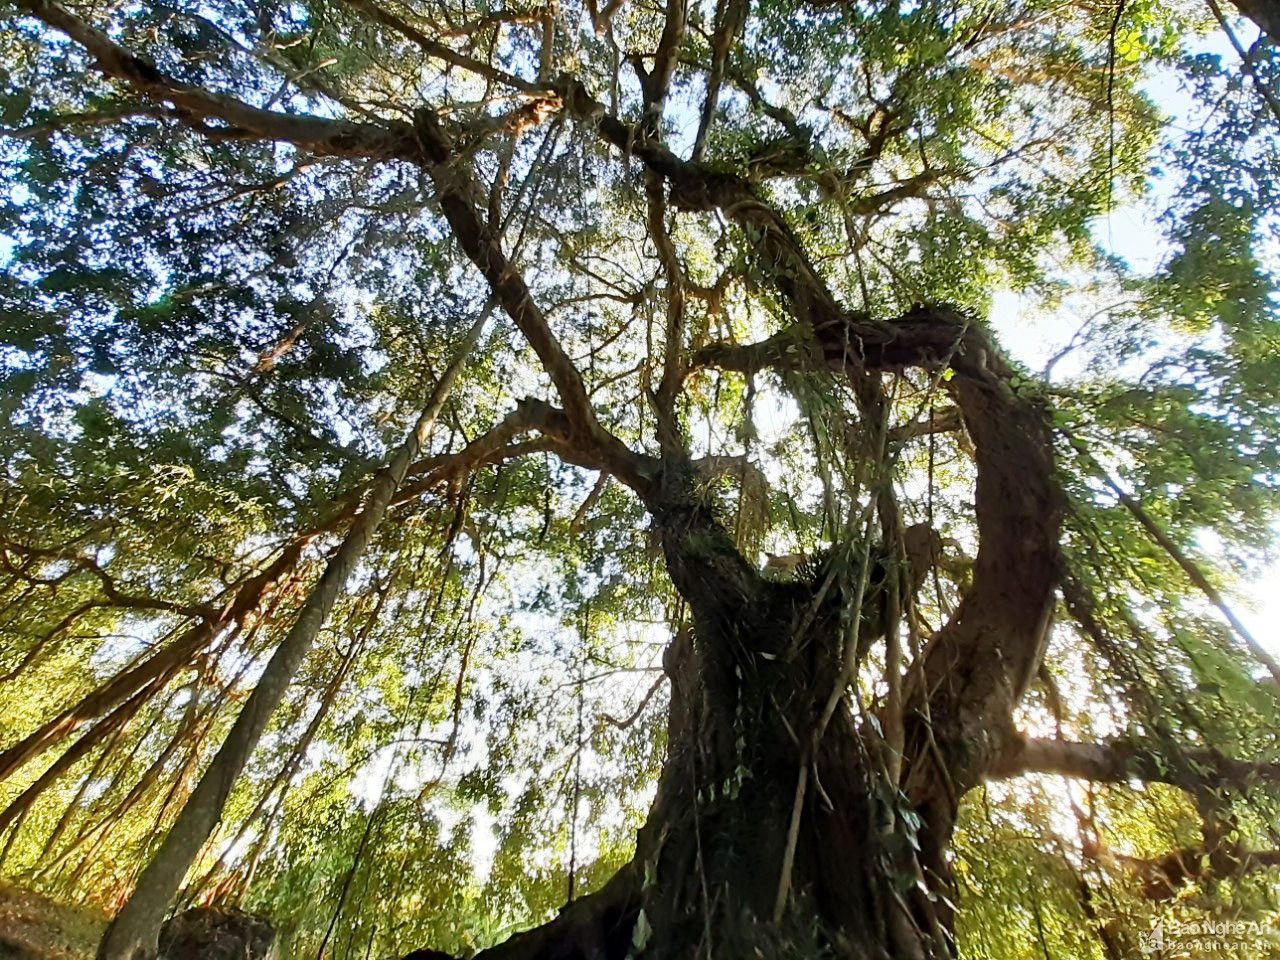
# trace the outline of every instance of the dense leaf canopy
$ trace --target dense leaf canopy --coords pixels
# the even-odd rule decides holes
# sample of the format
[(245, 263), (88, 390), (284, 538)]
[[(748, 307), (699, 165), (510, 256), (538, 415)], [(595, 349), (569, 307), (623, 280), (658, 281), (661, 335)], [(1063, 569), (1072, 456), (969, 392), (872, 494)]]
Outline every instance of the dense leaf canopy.
[[(182, 902), (236, 902), (273, 917), (292, 956), (389, 957), (426, 944), (462, 954), (547, 918), (628, 860), (666, 754), (664, 647), (688, 618), (646, 518), (646, 466), (687, 454), (702, 495), (747, 560), (772, 580), (808, 577), (849, 545), (881, 538), (888, 495), (903, 527), (926, 522), (944, 539), (894, 642), (873, 645), (850, 678), (854, 712), (872, 714), (968, 588), (976, 549), (974, 444), (955, 407), (948, 360), (876, 370), (885, 424), (873, 424), (863, 382), (809, 362), (800, 287), (813, 275), (838, 303), (886, 330), (915, 309), (943, 309), (1005, 341), (1010, 357), (977, 358), (1050, 421), (1063, 509), (1058, 607), (1044, 662), (1013, 717), (1026, 742), (966, 796), (951, 848), (961, 957), (1123, 957), (1157, 919), (1273, 919), (1280, 829), (1280, 670), (1222, 599), (1271, 549), (1280, 499), (1280, 104), (1280, 48), (1211, 1), (840, 3), (809, 0), (523, 5), (476, 0), (323, 0), (68, 4), (23, 0), (0, 31), (0, 459), (0, 814), (3, 875), (59, 897), (113, 909), (122, 903), (350, 525), (373, 475), (398, 447), (479, 316), (489, 318), (409, 475), (230, 796), (219, 827), (186, 879)], [(1217, 943), (1223, 957), (1278, 948)], [(770, 230), (804, 253), (789, 261)]]

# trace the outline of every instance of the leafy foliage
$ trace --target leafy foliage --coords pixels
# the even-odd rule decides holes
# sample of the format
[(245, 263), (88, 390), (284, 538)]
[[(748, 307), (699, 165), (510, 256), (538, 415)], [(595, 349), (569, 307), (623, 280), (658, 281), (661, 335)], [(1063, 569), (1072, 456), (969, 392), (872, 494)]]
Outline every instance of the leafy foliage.
[[(65, 900), (118, 907), (336, 545), (352, 502), (400, 439), (490, 291), (458, 248), (422, 169), (269, 140), (145, 95), (94, 68), (94, 57), (37, 18), (15, 13), (0, 34), (0, 459), (0, 744), (8, 746), (198, 624), (218, 624), (198, 654), (58, 746), (86, 745), (60, 772), (49, 755), (0, 783), (0, 800), (14, 811), (0, 858), (5, 875)], [(1024, 731), (1194, 746), (1279, 763), (1280, 696), (1178, 563), (1116, 497), (1120, 490), (1223, 590), (1270, 554), (1280, 496), (1280, 317), (1276, 295), (1280, 123), (1258, 89), (1276, 89), (1280, 49), (1259, 42), (1248, 67), (1204, 51), (1209, 12), (1192, 3), (837, 3), (760, 0), (731, 48), (701, 159), (707, 172), (744, 178), (798, 237), (824, 280), (848, 305), (889, 318), (920, 302), (958, 304), (1003, 332), (1001, 306), (1017, 293), (1029, 315), (1087, 320), (1042, 376), (1021, 356), (1014, 388), (1052, 409), (1067, 511), (1064, 592), (1044, 671), (1017, 714)], [(637, 500), (607, 473), (540, 448), (495, 458), (398, 502), (251, 761), (183, 894), (191, 902), (234, 900), (277, 919), (290, 956), (386, 957), (425, 943), (459, 953), (488, 946), (602, 884), (629, 856), (666, 752), (662, 648), (686, 618)], [(790, 310), (749, 226), (664, 201), (655, 225), (639, 164), (555, 104), (524, 124), (511, 112), (537, 98), (502, 79), (540, 77), (541, 14), (469, 0), (408, 4), (173, 1), (69, 8), (176, 80), (271, 111), (401, 124), (423, 105), (448, 122), (487, 196), (477, 198), (586, 384), (597, 419), (631, 448), (656, 455), (665, 356), (684, 357), (677, 426), (705, 470), (702, 491), (749, 560), (832, 549), (875, 485), (854, 389), (814, 371), (731, 371), (691, 363), (708, 344), (756, 342), (791, 327)], [(1133, 781), (1086, 787), (1037, 777), (984, 788), (966, 802), (954, 851), (963, 957), (1117, 956), (1159, 917), (1276, 917), (1275, 871), (1188, 879), (1168, 896), (1151, 897), (1145, 863), (1210, 840), (1208, 822), (1224, 822), (1243, 848), (1280, 847), (1275, 792), (1217, 785), (1205, 795)], [(912, 369), (884, 376), (895, 439), (890, 477), (906, 523), (929, 522), (948, 544), (916, 601), (925, 626), (947, 619), (969, 581), (974, 543), (972, 446), (964, 429), (913, 430), (950, 410), (943, 376)], [(596, 7), (558, 4), (550, 57), (617, 115), (641, 124), (666, 11), (635, 3), (592, 30)], [(430, 458), (459, 453), (554, 377), (504, 316), (467, 366), (432, 439)], [(658, 129), (676, 155), (689, 156), (715, 62), (716, 4), (693, 4)], [(1152, 213), (1160, 262), (1145, 270), (1108, 250), (1107, 219), (1137, 209)], [(300, 557), (229, 624), (218, 614), (292, 543)], [(660, 225), (683, 273), (684, 326), (671, 336)], [(884, 703), (884, 652), (877, 648), (854, 682), (867, 708)]]

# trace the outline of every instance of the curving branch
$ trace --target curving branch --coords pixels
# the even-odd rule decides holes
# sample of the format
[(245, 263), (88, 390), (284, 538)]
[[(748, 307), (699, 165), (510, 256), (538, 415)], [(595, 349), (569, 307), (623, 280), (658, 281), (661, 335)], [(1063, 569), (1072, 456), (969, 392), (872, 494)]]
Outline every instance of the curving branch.
[[(404, 19), (391, 12), (384, 6), (371, 0), (347, 0), (349, 5), (413, 43), (429, 56), (483, 77), (488, 80), (528, 93), (541, 93), (543, 89), (539, 85), (472, 57), (461, 53), (430, 37)], [(495, 14), (476, 22), (476, 27), (480, 29), (497, 22), (529, 22), (542, 16), (529, 13), (519, 16)], [(457, 35), (460, 31), (445, 31), (443, 35)]]

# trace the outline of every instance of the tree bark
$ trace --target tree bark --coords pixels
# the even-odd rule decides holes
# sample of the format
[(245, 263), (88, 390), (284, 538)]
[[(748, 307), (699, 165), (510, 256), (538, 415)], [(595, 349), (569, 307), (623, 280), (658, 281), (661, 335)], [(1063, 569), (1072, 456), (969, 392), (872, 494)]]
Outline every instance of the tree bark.
[(1233, 0), (1234, 6), (1246, 17), (1255, 23), (1264, 34), (1274, 43), (1280, 43), (1280, 3), (1275, 0)]
[[(843, 642), (839, 596), (827, 596), (817, 617), (808, 616), (819, 585), (766, 582), (722, 548), (728, 536), (695, 507), (661, 513), (655, 521), (673, 577), (689, 602), (695, 625), (674, 640), (663, 662), (671, 682), (668, 756), (647, 822), (638, 835), (636, 855), (601, 891), (570, 904), (556, 919), (483, 952), (477, 960), (596, 960), (759, 957), (921, 958), (946, 951), (934, 938), (936, 927), (898, 893), (917, 880), (905, 845), (890, 839), (896, 793), (885, 780), (881, 740), (872, 727), (860, 728), (850, 710), (837, 710), (816, 744), (808, 739), (829, 697)], [(802, 771), (810, 787), (796, 790)]]
[(856, 373), (916, 367), (953, 371), (947, 384), (973, 441), (978, 474), (975, 501), (980, 543), (972, 584), (951, 619), (931, 638), (903, 681), (901, 777), (881, 723), (860, 722), (846, 700), (849, 619), (870, 617), (858, 604), (881, 602), (843, 584), (824, 593), (819, 582), (767, 582), (735, 549), (731, 538), (696, 496), (692, 465), (665, 458), (653, 484), (638, 490), (648, 509), (674, 585), (689, 606), (694, 627), (674, 642), (664, 663), (672, 685), (666, 763), (633, 859), (599, 893), (571, 904), (558, 918), (480, 954), (486, 960), (557, 958), (836, 957), (852, 960), (906, 960), (952, 956), (952, 887), (946, 855), (961, 797), (999, 764), (1016, 738), (1010, 718), (1043, 654), (1060, 569), (1058, 539), (1062, 500), (1054, 479), (1048, 418), (1036, 399), (1018, 394), (1013, 373), (976, 322), (945, 308), (921, 308), (887, 325), (830, 313), (823, 297), (808, 297), (808, 316), (823, 319), (792, 351), (738, 352), (743, 364), (791, 362)]

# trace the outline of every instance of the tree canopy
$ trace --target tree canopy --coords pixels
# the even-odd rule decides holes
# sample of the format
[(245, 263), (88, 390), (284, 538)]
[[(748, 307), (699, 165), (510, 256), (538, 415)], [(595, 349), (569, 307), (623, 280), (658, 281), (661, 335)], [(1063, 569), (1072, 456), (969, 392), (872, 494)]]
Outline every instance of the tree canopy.
[[(1233, 920), (1257, 925), (1207, 944), (1205, 956), (1280, 956), (1280, 647), (1241, 623), (1232, 589), (1273, 554), (1280, 494), (1280, 43), (1268, 4), (1193, 0), (844, 2), (829, 0), (501, 3), (485, 0), (242, 0), (93, 4), (16, 0), (0, 31), (0, 504), (0, 873), (38, 891), (113, 913), (168, 869), (178, 904), (235, 904), (273, 919), (287, 957), (396, 957), (425, 946), (467, 956), (529, 929), (490, 956), (749, 956), (789, 956), (1130, 957), (1156, 924)], [(857, 909), (833, 891), (843, 870), (862, 892)]]

